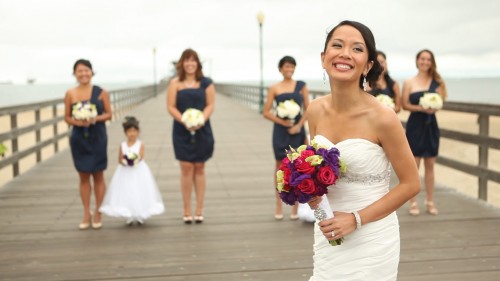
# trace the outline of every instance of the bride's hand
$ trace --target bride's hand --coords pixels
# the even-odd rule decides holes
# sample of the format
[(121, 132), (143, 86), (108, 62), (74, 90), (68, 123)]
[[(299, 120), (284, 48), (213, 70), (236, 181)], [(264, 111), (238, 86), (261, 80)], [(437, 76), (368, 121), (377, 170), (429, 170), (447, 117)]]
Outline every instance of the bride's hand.
[[(354, 215), (351, 213), (338, 212), (334, 212), (334, 216), (333, 218), (322, 221), (319, 223), (320, 229), (323, 233), (323, 234), (329, 241), (338, 239), (344, 237), (349, 234), (356, 230), (356, 221)], [(331, 235), (333, 231), (334, 236)]]

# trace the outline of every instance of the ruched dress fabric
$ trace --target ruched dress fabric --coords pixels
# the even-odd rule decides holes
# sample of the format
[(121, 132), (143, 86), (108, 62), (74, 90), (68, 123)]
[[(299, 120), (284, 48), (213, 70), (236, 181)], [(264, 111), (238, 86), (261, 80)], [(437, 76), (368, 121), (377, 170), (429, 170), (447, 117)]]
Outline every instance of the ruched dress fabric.
[[(398, 267), (400, 254), (400, 245), (399, 222), (395, 211), (384, 218), (364, 225), (350, 234), (345, 236), (342, 244), (337, 246), (331, 246), (320, 230), (316, 222), (314, 229), (314, 262), (313, 275), (308, 281), (392, 281), (397, 280)], [(334, 146), (339, 149), (341, 158), (347, 168), (346, 172), (339, 178), (335, 184), (329, 187), (328, 200), (333, 211), (350, 212), (361, 210), (379, 199), (389, 192), (389, 186), (391, 171), (389, 162), (383, 150), (379, 145), (364, 139), (347, 139), (334, 145), (329, 139), (317, 134), (314, 139), (319, 144), (329, 148)]]
[[(190, 131), (181, 123), (175, 120), (174, 120), (172, 137), (173, 141), (175, 156), (177, 160), (189, 162), (205, 162), (212, 157), (214, 149), (214, 139), (210, 123), (210, 120), (206, 120), (204, 125), (195, 132), (194, 141), (192, 141), (192, 137)], [(176, 105), (177, 109), (182, 113), (189, 108), (197, 109), (203, 111), (206, 106), (206, 88), (212, 84), (212, 80), (205, 77), (200, 80), (200, 88), (186, 88), (177, 92)]]
[[(153, 175), (144, 159), (135, 166), (127, 166), (119, 165), (116, 169), (106, 193), (100, 211), (108, 216), (117, 217), (129, 218), (137, 220), (144, 220), (154, 215), (158, 215), (164, 212), (164, 206), (161, 195)], [(129, 151), (140, 155), (141, 141), (137, 140), (130, 148), (125, 141), (121, 145), (122, 154), (124, 155)]]
[[(107, 135), (105, 122), (96, 122), (95, 124), (85, 127), (73, 126), (71, 131), (70, 140), (70, 147), (74, 165), (77, 171), (87, 173), (92, 173), (105, 170), (107, 167)], [(97, 86), (93, 86), (90, 102), (95, 105), (99, 116), (104, 112), (104, 105), (99, 99), (102, 89)]]
[[(406, 136), (413, 154), (414, 156), (421, 157), (436, 157), (438, 154), (439, 146), (440, 132), (435, 114), (429, 114), (422, 112), (412, 112), (407, 120), (406, 129)], [(421, 97), (427, 92), (436, 92), (436, 90), (439, 86), (439, 84), (436, 80), (432, 80), (431, 84), (428, 91), (422, 91), (411, 93), (409, 96), (410, 103), (414, 105), (418, 105)]]
[[(281, 161), (286, 155), (286, 150), (291, 147), (296, 148), (305, 143), (305, 130), (303, 126), (298, 134), (289, 134), (287, 127), (274, 123), (273, 132), (273, 136), (272, 141), (274, 154), (276, 160)], [(297, 81), (295, 87), (294, 92), (290, 93), (283, 93), (276, 95), (275, 99), (276, 105), (287, 100), (294, 100), (298, 105), (302, 107), (303, 101), (303, 96), (300, 92), (305, 85), (304, 81)], [(300, 113), (294, 118), (294, 123), (297, 123), (301, 119), (302, 115)]]

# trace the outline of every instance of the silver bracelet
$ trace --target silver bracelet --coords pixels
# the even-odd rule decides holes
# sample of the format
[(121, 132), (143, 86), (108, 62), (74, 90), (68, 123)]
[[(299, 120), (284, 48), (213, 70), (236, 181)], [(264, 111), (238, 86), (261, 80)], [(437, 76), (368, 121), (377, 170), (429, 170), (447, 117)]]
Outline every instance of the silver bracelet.
[(362, 224), (361, 218), (358, 212), (356, 211), (352, 212), (353, 216), (354, 215), (356, 223), (356, 229), (361, 229), (362, 225)]

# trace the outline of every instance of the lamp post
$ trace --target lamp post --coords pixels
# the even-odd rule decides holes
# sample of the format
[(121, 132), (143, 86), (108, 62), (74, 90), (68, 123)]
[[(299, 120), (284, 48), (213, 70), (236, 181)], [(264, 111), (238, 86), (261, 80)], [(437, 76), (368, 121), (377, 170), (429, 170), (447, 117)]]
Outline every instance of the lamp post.
[(264, 91), (263, 70), (263, 35), (262, 28), (265, 16), (263, 12), (261, 10), (257, 15), (257, 19), (259, 26), (259, 35), (260, 41), (259, 39), (260, 59), (260, 83), (259, 104), (259, 111), (261, 114), (263, 110), (264, 100)]
[(157, 87), (156, 70), (156, 48), (153, 48), (153, 67), (154, 89), (154, 96), (158, 95), (157, 94)]

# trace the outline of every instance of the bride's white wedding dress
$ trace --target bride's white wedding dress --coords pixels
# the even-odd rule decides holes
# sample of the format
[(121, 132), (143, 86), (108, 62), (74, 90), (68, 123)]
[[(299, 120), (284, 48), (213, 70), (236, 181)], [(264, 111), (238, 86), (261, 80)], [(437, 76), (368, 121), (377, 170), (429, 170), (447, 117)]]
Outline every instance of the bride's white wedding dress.
[[(314, 264), (313, 275), (308, 281), (381, 281), (396, 280), (398, 268), (400, 251), (399, 223), (395, 211), (383, 219), (363, 225), (361, 229), (356, 230), (352, 233), (344, 237), (343, 243), (338, 246), (331, 246), (316, 224), (314, 230)], [(328, 139), (320, 135), (316, 135), (314, 139), (318, 144), (330, 147), (334, 146), (339, 149), (341, 158), (347, 166), (346, 173), (333, 185), (329, 187), (328, 199), (332, 210), (346, 212), (357, 211), (366, 207), (384, 196), (389, 191), (390, 173), (390, 164), (382, 148), (378, 145), (365, 139), (348, 139), (340, 142), (335, 145)]]

